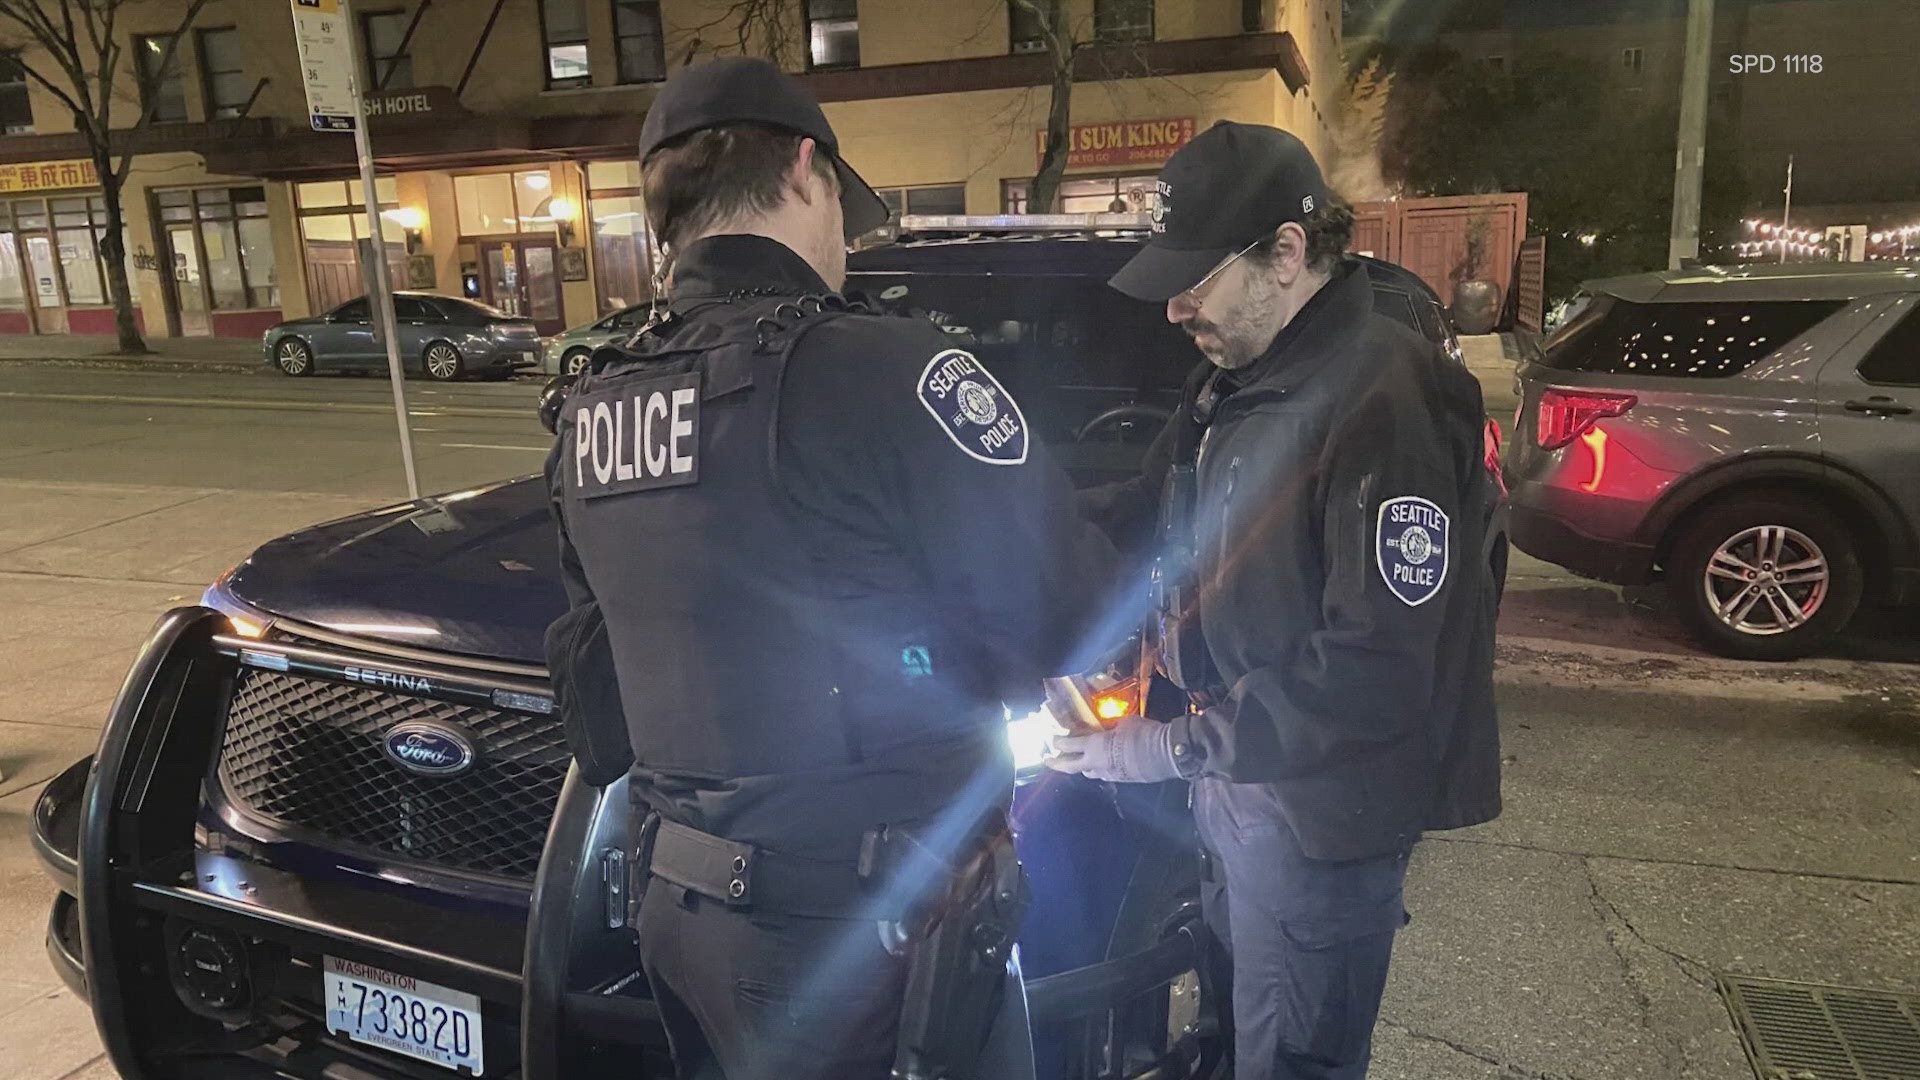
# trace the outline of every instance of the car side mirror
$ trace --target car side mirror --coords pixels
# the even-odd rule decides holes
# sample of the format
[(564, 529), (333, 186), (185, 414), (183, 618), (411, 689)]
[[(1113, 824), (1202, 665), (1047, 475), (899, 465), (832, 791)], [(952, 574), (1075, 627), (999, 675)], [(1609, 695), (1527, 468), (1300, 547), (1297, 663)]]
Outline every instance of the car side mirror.
[(540, 394), (537, 410), (541, 425), (550, 434), (557, 434), (557, 425), (561, 410), (578, 376), (571, 374), (562, 374), (549, 379)]

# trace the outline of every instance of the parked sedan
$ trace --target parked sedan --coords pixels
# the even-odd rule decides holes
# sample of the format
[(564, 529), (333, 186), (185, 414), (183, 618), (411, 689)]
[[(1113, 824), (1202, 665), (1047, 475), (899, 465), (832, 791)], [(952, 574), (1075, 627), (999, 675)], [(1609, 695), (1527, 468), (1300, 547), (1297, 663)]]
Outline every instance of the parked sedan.
[[(402, 292), (394, 295), (400, 354), (405, 369), (441, 382), (471, 377), (505, 377), (517, 369), (536, 366), (541, 345), (534, 323), (473, 301), (424, 293)], [(288, 376), (305, 376), (320, 370), (384, 370), (387, 364), (385, 343), (377, 336), (367, 297), (358, 297), (320, 316), (281, 323), (267, 331), (263, 339), (264, 360)]]
[(584, 370), (592, 350), (631, 337), (645, 321), (649, 304), (641, 303), (622, 308), (591, 323), (569, 329), (549, 339), (542, 352), (541, 369), (547, 375), (577, 374)]

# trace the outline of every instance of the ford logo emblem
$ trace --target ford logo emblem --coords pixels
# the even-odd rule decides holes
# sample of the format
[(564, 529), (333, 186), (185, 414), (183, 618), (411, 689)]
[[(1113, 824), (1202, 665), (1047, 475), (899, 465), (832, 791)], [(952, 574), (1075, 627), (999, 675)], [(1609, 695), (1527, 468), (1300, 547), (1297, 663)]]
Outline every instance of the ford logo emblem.
[(443, 723), (426, 721), (410, 721), (398, 724), (386, 731), (383, 740), (384, 751), (389, 758), (404, 768), (421, 775), (443, 777), (462, 774), (472, 767), (477, 754), (472, 739), (459, 729)]

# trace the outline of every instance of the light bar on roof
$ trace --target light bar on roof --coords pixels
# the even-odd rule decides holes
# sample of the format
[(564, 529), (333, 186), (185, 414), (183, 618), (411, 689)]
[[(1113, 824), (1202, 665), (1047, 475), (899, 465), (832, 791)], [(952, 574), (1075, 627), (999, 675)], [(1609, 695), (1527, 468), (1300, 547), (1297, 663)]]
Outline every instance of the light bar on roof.
[(932, 215), (904, 215), (898, 220), (899, 231), (916, 233), (947, 232), (967, 233), (976, 232), (1042, 231), (1047, 232), (1115, 230), (1144, 230), (1150, 227), (1151, 215), (1144, 213), (1086, 213), (1078, 214)]

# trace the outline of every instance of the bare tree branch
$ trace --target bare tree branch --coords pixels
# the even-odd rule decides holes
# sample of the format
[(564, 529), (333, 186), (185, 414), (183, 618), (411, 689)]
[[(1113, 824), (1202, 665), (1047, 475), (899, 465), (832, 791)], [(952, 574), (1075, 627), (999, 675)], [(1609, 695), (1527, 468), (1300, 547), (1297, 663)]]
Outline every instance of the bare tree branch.
[(25, 74), (34, 81), (38, 83), (78, 117), (82, 117), (86, 115), (81, 107), (62, 86), (51, 80), (37, 70), (31, 65), (22, 60), (20, 65)]

